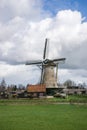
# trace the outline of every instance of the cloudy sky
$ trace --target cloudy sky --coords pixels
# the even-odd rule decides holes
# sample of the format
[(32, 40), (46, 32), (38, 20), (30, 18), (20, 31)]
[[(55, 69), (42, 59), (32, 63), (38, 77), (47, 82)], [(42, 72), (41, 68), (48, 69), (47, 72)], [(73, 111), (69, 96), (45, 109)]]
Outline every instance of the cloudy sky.
[(43, 55), (43, 50), (44, 46), (45, 38), (49, 38), (49, 57), (50, 59), (55, 58), (60, 58), (65, 57), (67, 61), (63, 64), (59, 64), (58, 79), (61, 83), (68, 79), (70, 79), (76, 82), (77, 83), (87, 82), (87, 0), (0, 0), (0, 83), (3, 77), (4, 78), (5, 78), (7, 84), (26, 84), (30, 83), (34, 84), (40, 81), (40, 71), (37, 66), (27, 66), (23, 64), (21, 64), (17, 65), (16, 62), (21, 62), (25, 63), (25, 61), (32, 60), (37, 60), (42, 59)]

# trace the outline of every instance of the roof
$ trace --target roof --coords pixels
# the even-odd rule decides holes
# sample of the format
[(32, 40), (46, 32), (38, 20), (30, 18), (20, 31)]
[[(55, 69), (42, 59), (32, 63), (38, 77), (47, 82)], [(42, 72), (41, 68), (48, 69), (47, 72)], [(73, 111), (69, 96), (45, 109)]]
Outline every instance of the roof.
[(42, 84), (43, 85), (28, 85), (27, 87), (27, 91), (30, 92), (46, 92), (46, 86)]

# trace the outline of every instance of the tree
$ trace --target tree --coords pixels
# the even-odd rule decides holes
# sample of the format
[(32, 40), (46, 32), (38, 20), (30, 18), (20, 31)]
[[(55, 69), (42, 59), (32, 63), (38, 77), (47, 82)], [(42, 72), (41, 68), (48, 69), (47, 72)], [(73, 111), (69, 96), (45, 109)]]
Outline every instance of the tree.
[(19, 90), (24, 90), (25, 88), (25, 86), (21, 84), (19, 84), (18, 87)]
[(14, 85), (12, 90), (15, 91), (17, 90), (17, 86), (15, 85)]
[(64, 83), (64, 85), (68, 87), (75, 86), (76, 86), (75, 82), (71, 80), (66, 80)]
[(82, 88), (86, 88), (87, 86), (85, 82), (81, 83), (79, 83), (78, 86)]
[(2, 90), (5, 90), (6, 86), (6, 83), (4, 77), (1, 82), (1, 86)]

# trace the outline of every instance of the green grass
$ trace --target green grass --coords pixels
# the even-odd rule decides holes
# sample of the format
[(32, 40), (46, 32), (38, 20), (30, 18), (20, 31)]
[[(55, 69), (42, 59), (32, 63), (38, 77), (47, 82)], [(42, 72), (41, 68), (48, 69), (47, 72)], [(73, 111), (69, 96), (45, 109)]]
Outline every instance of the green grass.
[(87, 95), (72, 95), (70, 96), (69, 97), (69, 102), (76, 102), (79, 103), (77, 102), (82, 103), (87, 103)]
[(65, 104), (67, 105), (61, 104), (56, 105), (48, 104), (28, 104), (16, 104), (16, 100), (14, 104), (9, 104), (1, 103), (0, 108), (0, 130), (87, 130), (87, 106), (85, 105), (75, 105)]

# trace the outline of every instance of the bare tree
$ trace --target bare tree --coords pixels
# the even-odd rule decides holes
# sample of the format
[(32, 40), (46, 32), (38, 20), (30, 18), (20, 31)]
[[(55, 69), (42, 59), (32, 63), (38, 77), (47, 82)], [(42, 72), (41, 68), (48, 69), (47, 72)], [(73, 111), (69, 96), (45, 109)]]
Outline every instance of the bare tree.
[(6, 83), (4, 77), (1, 82), (1, 86), (0, 84), (1, 88), (1, 90), (4, 91), (6, 87)]
[(69, 87), (76, 86), (76, 83), (73, 81), (69, 79), (70, 80), (66, 80), (64, 83), (65, 86)]

